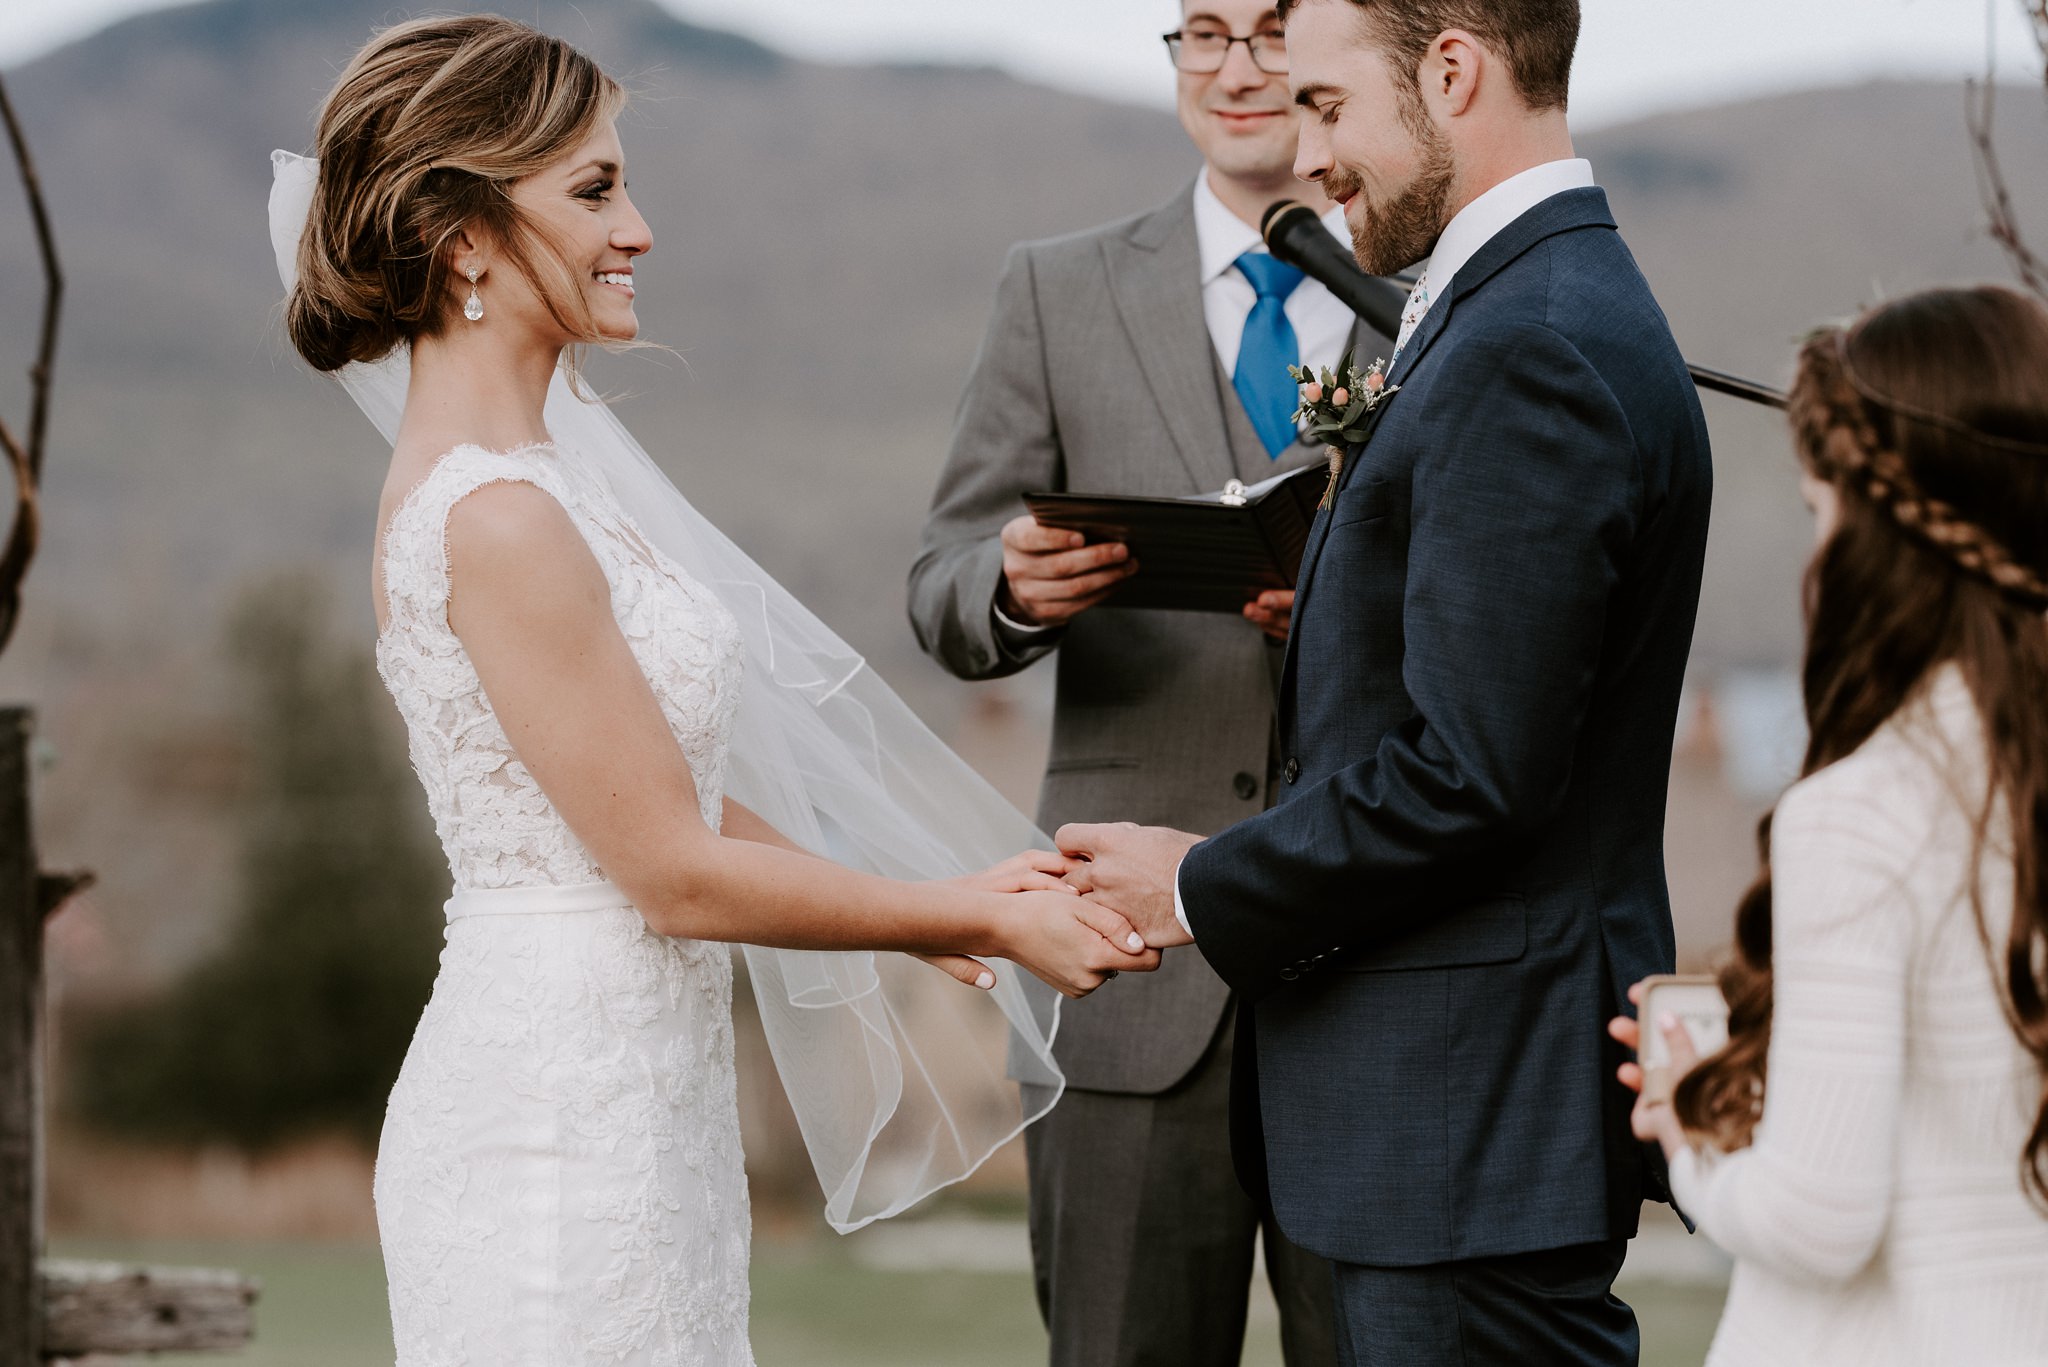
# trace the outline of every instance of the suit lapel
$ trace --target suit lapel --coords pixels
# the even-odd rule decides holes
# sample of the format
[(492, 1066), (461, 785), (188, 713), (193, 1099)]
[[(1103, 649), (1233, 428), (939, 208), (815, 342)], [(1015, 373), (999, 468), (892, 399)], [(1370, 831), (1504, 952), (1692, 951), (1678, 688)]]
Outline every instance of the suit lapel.
[(1146, 381), (1179, 456), (1200, 492), (1219, 488), (1236, 473), (1224, 429), (1216, 376), (1216, 361), (1201, 296), (1200, 262), (1191, 192), (1138, 222), (1127, 236), (1106, 238), (1103, 245), (1112, 295)]
[[(1403, 385), (1448, 326), (1457, 304), (1538, 243), (1558, 233), (1585, 227), (1615, 228), (1604, 192), (1594, 187), (1563, 192), (1536, 205), (1495, 236), (1458, 271), (1446, 293), (1435, 302), (1402, 350), (1388, 378), (1391, 385)], [(1313, 569), (1327, 541), (1336, 501), (1362, 462), (1356, 453), (1348, 459), (1328, 511), (1320, 512), (1309, 538), (1298, 575), (1293, 621), (1299, 622), (1311, 588)], [(1280, 705), (1284, 716), (1292, 704), (1296, 656), (1296, 633), (1290, 630), (1282, 671)], [(1365, 441), (1369, 441), (1388, 411), (1403, 400), (1397, 393), (1369, 416)]]
[[(1337, 498), (1347, 486), (1360, 460), (1356, 454), (1347, 458), (1337, 486), (1331, 493), (1330, 510), (1319, 513), (1310, 534), (1297, 575), (1297, 599), (1294, 610), (1298, 614), (1306, 599), (1312, 569), (1327, 539)], [(1449, 313), (1452, 297), (1447, 295), (1419, 326), (1408, 347), (1402, 351), (1390, 376), (1390, 383), (1399, 383), (1393, 378), (1412, 369), (1411, 355), (1418, 355), (1426, 344), (1424, 334), (1434, 318), (1437, 331)], [(1364, 442), (1359, 443), (1360, 452), (1371, 439), (1392, 405), (1400, 401), (1400, 395), (1393, 394), (1367, 417)], [(1379, 336), (1361, 322), (1353, 334), (1354, 345)], [(1293, 658), (1293, 640), (1291, 631), (1287, 649), (1287, 663), (1283, 668), (1283, 684), (1287, 678)], [(1427, 340), (1434, 340), (1433, 331)]]
[(1389, 384), (1399, 385), (1410, 374), (1447, 326), (1460, 291), (1460, 281), (1454, 280), (1450, 291), (1435, 302), (1416, 327), (1406, 346), (1402, 348), (1388, 377)]
[[(1306, 545), (1296, 579), (1297, 596), (1292, 613), (1292, 620), (1298, 622), (1308, 599), (1314, 567), (1327, 540), (1333, 520), (1337, 496), (1348, 482), (1354, 469), (1361, 461), (1358, 453), (1348, 456), (1337, 488), (1332, 494), (1329, 508), (1318, 511)], [(1290, 629), (1284, 654), (1281, 697), (1284, 701), (1290, 695), (1296, 655), (1296, 634)], [(1385, 401), (1368, 416), (1360, 451), (1371, 439), (1393, 404), (1400, 401), (1398, 393)]]

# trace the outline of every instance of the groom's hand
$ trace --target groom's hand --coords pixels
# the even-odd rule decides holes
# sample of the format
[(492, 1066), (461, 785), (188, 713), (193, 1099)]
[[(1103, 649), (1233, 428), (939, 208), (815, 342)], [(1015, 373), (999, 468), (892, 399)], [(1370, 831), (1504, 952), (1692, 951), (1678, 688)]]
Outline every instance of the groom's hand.
[(1072, 824), (1060, 828), (1054, 840), (1063, 854), (1081, 862), (1068, 870), (1065, 880), (1088, 897), (1122, 914), (1151, 947), (1161, 949), (1193, 942), (1175, 915), (1175, 883), (1180, 860), (1202, 837), (1167, 828), (1138, 826), (1129, 822), (1092, 825)]

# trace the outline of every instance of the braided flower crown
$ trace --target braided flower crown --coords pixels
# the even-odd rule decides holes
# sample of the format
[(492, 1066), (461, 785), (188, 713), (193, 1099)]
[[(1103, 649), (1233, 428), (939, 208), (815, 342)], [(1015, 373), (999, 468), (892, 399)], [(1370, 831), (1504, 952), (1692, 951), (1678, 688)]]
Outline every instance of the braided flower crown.
[(1848, 329), (1826, 329), (1811, 335), (1802, 358), (1813, 382), (1793, 396), (1792, 422), (1820, 477), (1853, 485), (1911, 535), (1942, 554), (1959, 569), (2037, 611), (2048, 611), (2048, 579), (2018, 559), (2001, 540), (1946, 502), (1925, 493), (1912, 476), (1902, 452), (1871, 414), (1874, 409), (1900, 420), (1937, 429), (1985, 448), (2048, 460), (2048, 443), (1989, 432), (1955, 418), (1928, 410), (1883, 393), (1858, 373), (1851, 356)]

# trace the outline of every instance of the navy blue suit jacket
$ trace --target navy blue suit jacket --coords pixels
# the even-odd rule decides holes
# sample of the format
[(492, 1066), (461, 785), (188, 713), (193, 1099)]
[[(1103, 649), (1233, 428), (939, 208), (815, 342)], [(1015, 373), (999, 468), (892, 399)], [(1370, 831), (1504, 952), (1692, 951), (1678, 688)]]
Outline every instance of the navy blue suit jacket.
[(1279, 706), (1284, 800), (1192, 849), (1179, 878), (1198, 947), (1247, 1004), (1234, 1130), (1241, 1169), (1295, 1241), (1332, 1259), (1403, 1267), (1573, 1245), (1632, 1234), (1642, 1196), (1660, 1181), (1626, 1127), (1629, 1097), (1613, 1077), (1622, 1056), (1603, 1034), (1631, 982), (1674, 963), (1661, 842), (1675, 717), (1696, 612), (1712, 487), (1708, 440), (1696, 393), (1666, 323), (1596, 188), (1545, 199), (1493, 239), (1461, 269), (1403, 351), (1367, 442), (1349, 458), (1333, 505), (1310, 532)]

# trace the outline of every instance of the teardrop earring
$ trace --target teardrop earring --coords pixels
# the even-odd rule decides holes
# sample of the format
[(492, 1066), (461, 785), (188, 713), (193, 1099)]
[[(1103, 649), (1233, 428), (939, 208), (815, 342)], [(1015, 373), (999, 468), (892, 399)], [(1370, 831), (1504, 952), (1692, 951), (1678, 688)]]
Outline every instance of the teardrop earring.
[(472, 266), (465, 273), (472, 287), (464, 305), (463, 312), (466, 319), (472, 323), (481, 321), (484, 315), (484, 309), (476, 283), (480, 274), (479, 268)]

